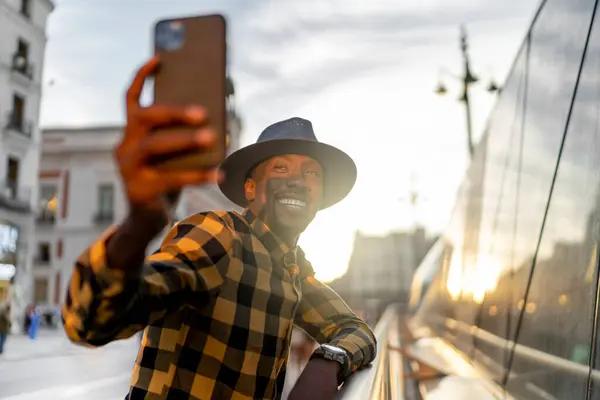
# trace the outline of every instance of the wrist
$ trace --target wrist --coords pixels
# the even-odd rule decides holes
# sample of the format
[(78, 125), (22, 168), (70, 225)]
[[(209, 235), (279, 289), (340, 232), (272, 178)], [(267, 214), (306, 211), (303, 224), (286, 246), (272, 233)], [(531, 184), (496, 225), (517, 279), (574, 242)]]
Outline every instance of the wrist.
[(156, 214), (151, 215), (149, 210), (133, 209), (125, 220), (118, 226), (113, 235), (108, 238), (105, 244), (107, 253), (106, 254), (108, 267), (121, 270), (134, 271), (143, 264), (146, 256), (146, 250), (149, 244), (164, 228), (166, 224), (166, 218), (159, 218)]
[(336, 364), (336, 374), (338, 382), (338, 385), (342, 383), (349, 373), (350, 355), (346, 350), (339, 347), (326, 344), (321, 344), (313, 353), (310, 360), (322, 360), (331, 363)]
[(124, 231), (148, 241), (149, 242), (162, 232), (169, 222), (168, 215), (161, 209), (148, 208), (136, 206), (132, 206), (126, 218), (121, 225), (121, 227)]
[(309, 364), (314, 365), (318, 365), (324, 369), (325, 369), (332, 372), (336, 377), (340, 374), (341, 370), (341, 366), (338, 362), (330, 360), (325, 359), (321, 357), (313, 357), (309, 362)]

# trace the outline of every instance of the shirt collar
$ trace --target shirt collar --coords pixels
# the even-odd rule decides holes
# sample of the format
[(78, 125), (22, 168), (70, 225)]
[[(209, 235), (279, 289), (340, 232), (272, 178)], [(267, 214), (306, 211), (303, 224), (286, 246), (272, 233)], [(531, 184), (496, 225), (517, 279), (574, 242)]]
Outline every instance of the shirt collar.
[(300, 250), (298, 246), (292, 248), (288, 245), (278, 236), (261, 220), (248, 209), (246, 208), (242, 215), (249, 225), (252, 232), (261, 242), (274, 260), (279, 261), (283, 260), (285, 266), (297, 265), (297, 252), (303, 254), (302, 250)]

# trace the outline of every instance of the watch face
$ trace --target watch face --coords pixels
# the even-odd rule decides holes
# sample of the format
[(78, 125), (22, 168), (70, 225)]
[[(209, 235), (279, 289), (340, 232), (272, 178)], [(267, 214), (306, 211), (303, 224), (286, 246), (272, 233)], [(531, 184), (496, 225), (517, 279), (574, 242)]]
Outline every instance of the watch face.
[(323, 344), (325, 345), (321, 345), (323, 351), (326, 358), (343, 364), (345, 361), (346, 355), (345, 351), (341, 349), (334, 346)]
[(337, 352), (344, 351), (334, 346), (328, 345), (329, 344), (324, 344), (320, 346), (322, 346), (324, 350), (332, 352)]

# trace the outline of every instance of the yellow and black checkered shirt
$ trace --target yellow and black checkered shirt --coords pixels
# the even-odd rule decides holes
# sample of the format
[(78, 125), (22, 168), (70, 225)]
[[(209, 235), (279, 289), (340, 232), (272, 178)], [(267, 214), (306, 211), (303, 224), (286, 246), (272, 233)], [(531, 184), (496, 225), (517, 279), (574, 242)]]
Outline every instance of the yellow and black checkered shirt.
[(62, 312), (65, 331), (73, 342), (95, 346), (101, 346), (114, 340), (128, 338), (145, 327), (145, 332), (132, 375), (129, 399), (273, 399), (281, 393), (289, 351), (293, 323), (304, 330), (320, 343), (327, 343), (343, 348), (351, 355), (349, 369), (353, 371), (371, 362), (376, 354), (375, 338), (368, 326), (356, 316), (335, 292), (315, 278), (313, 269), (300, 248), (291, 249), (269, 230), (267, 226), (248, 211), (241, 213), (219, 211), (194, 215), (179, 222), (168, 234), (159, 251), (147, 258), (141, 274), (124, 272), (107, 267), (105, 243), (113, 230), (109, 231), (77, 259)]

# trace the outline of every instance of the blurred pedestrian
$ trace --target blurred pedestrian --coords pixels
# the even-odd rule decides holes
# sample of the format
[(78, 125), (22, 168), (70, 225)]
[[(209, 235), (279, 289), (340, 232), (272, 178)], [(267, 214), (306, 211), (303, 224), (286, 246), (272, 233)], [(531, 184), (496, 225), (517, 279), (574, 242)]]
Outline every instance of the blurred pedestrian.
[(27, 335), (29, 333), (32, 320), (34, 313), (36, 308), (34, 304), (29, 304), (31, 305), (28, 305), (25, 311), (25, 317), (23, 322), (24, 324), (23, 329), (24, 327), (24, 331)]
[(10, 305), (7, 304), (0, 307), (0, 354), (3, 354), (5, 344), (7, 340), (8, 335), (10, 332), (12, 324), (11, 319), (11, 312)]

